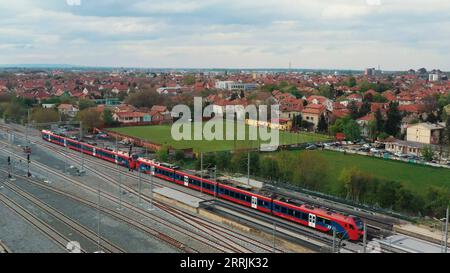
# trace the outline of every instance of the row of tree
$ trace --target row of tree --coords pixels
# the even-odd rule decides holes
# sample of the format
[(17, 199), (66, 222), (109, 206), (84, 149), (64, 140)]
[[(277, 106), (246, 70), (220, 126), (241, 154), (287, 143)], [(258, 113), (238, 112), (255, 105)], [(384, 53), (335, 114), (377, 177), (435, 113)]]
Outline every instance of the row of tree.
[[(399, 182), (377, 178), (356, 168), (352, 167), (343, 169), (338, 175), (338, 190), (331, 181), (336, 179), (334, 171), (321, 154), (313, 151), (304, 151), (300, 153), (282, 152), (275, 155), (261, 155), (255, 152), (234, 152), (220, 152), (203, 154), (203, 170), (215, 167), (222, 172), (247, 174), (248, 168), (248, 155), (250, 155), (250, 175), (265, 180), (288, 183), (304, 188), (312, 190), (336, 195), (349, 200), (413, 215), (441, 216), (450, 200), (450, 192), (447, 188), (429, 187), (426, 193), (419, 194), (404, 186)], [(166, 148), (156, 153), (160, 161), (167, 161), (171, 159), (168, 155)], [(174, 158), (176, 163), (183, 165), (183, 156), (181, 152), (176, 154)], [(194, 166), (197, 170), (201, 169), (199, 158), (194, 161)]]
[(344, 169), (342, 172), (339, 179), (341, 183), (341, 195), (348, 199), (359, 203), (363, 203), (407, 213), (414, 215), (424, 215), (440, 217), (450, 203), (450, 191), (442, 187), (429, 187), (426, 193), (422, 195), (416, 193), (405, 187), (400, 182), (375, 178), (369, 174), (365, 173), (355, 167)]

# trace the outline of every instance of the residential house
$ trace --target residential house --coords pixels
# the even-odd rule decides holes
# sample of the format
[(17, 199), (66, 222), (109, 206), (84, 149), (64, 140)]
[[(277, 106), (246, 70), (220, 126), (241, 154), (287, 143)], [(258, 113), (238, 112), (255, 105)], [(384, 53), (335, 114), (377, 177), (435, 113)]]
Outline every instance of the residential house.
[(317, 129), (321, 116), (323, 116), (327, 119), (327, 110), (326, 106), (319, 104), (309, 104), (302, 110), (302, 114), (303, 120), (304, 120), (313, 124), (314, 124), (314, 129)]
[(304, 108), (304, 100), (300, 99), (292, 98), (287, 98), (279, 102), (280, 108), (280, 118), (292, 120), (295, 117), (301, 115), (301, 113)]
[(144, 123), (149, 123), (151, 122), (151, 118), (150, 114), (145, 113), (141, 112), (117, 112), (113, 114), (113, 119), (118, 122), (125, 125), (136, 125)]
[(372, 113), (370, 113), (358, 119), (357, 118), (357, 122), (360, 127), (361, 131), (361, 135), (364, 137), (369, 137), (370, 135), (370, 128), (369, 126), (370, 122), (375, 121), (375, 115)]
[(308, 104), (321, 105), (325, 106), (325, 107), (328, 111), (332, 111), (333, 109), (333, 101), (323, 96), (312, 95), (311, 97), (310, 95), (307, 99)]
[(424, 123), (417, 124), (411, 125), (407, 128), (406, 141), (417, 142), (427, 144), (433, 144), (437, 145), (440, 144), (441, 138), (443, 134), (445, 128), (445, 124), (441, 123), (440, 124)]
[(77, 107), (70, 104), (60, 104), (57, 108), (59, 113), (63, 115), (65, 115), (69, 117), (74, 118), (77, 114), (79, 111), (79, 109)]

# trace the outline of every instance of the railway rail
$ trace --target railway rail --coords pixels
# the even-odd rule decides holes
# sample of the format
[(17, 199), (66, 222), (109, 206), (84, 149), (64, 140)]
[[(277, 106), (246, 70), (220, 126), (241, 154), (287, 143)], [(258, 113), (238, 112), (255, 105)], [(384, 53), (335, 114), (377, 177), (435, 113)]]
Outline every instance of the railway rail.
[(7, 189), (33, 204), (33, 205), (59, 221), (63, 223), (91, 242), (95, 244), (99, 243), (102, 247), (102, 251), (113, 253), (125, 253), (126, 251), (120, 247), (108, 240), (103, 237), (98, 237), (98, 234), (92, 231), (88, 228), (80, 224), (76, 221), (68, 217), (59, 211), (51, 207), (20, 188), (11, 183), (7, 181), (3, 181), (3, 186)]
[[(232, 247), (224, 242), (232, 242), (232, 245), (237, 245), (229, 239), (221, 241), (214, 241), (203, 237), (206, 235), (199, 231), (197, 231), (191, 234), (186, 232), (185, 228), (176, 223), (150, 213), (144, 209), (136, 207), (135, 205), (129, 202), (122, 200), (115, 196), (104, 191), (100, 191), (101, 197), (106, 199), (116, 204), (120, 203), (126, 208), (145, 216), (158, 223), (172, 230), (180, 233), (209, 246), (221, 252), (250, 252), (249, 249), (242, 247)], [(33, 161), (31, 164), (41, 169), (46, 171), (50, 174), (60, 177), (69, 182), (95, 194), (97, 194), (98, 189), (88, 186), (65, 175), (59, 173), (55, 171), (43, 164)], [(160, 233), (155, 236), (170, 244), (176, 240), (166, 234)], [(106, 181), (110, 183), (114, 181), (114, 178), (108, 177), (101, 173), (96, 173)], [(127, 190), (137, 196), (137, 191), (129, 187)], [(24, 158), (8, 151), (4, 151), (16, 157), (24, 160)], [(164, 206), (164, 204), (154, 201), (155, 205)], [(143, 196), (143, 200), (149, 197)], [(145, 201), (152, 201), (151, 198)], [(209, 228), (211, 229), (210, 234), (213, 228)], [(96, 171), (93, 168), (92, 171)]]
[[(113, 164), (97, 160), (92, 159), (92, 160), (88, 157), (82, 157), (85, 162), (93, 162), (97, 165), (101, 164), (101, 166), (113, 172), (119, 172), (120, 174), (133, 179), (137, 179), (135, 174), (128, 173), (120, 170)], [(42, 146), (52, 150), (52, 151), (56, 151), (63, 156), (68, 158), (72, 160), (77, 157), (79, 153), (68, 150), (70, 149), (65, 150), (65, 153), (60, 150), (62, 149), (57, 149), (53, 146), (43, 141), (36, 135), (39, 140), (34, 142), (34, 143)], [(374, 232), (381, 230), (380, 226), (387, 224), (380, 221), (378, 221), (378, 224), (373, 226), (369, 225), (370, 230)], [(152, 202), (152, 199), (144, 194), (143, 197), (146, 201)], [(153, 179), (152, 183), (162, 186), (168, 186), (154, 181), (158, 179)], [(136, 190), (128, 188), (128, 191), (132, 193), (132, 194), (136, 194)], [(370, 219), (370, 216), (360, 216), (364, 219)], [(90, 169), (95, 173), (97, 171)], [(114, 179), (108, 181), (115, 181)], [(125, 188), (127, 186), (121, 186)], [(100, 176), (98, 172), (96, 173)], [(299, 199), (297, 196), (295, 198)], [(268, 249), (268, 246), (265, 247)]]
[[(250, 245), (258, 247), (261, 251), (272, 251), (272, 246), (265, 244), (245, 235), (235, 233), (233, 230), (218, 226), (213, 222), (191, 216), (185, 213), (167, 206), (167, 205), (153, 200), (145, 194), (141, 196), (148, 202), (153, 202), (156, 207), (169, 213), (187, 224), (191, 225), (220, 241), (225, 242), (230, 245), (234, 245), (233, 252), (253, 252), (247, 248), (239, 246), (236, 242), (237, 241), (243, 242)], [(116, 177), (109, 176), (102, 173), (97, 168), (91, 168), (87, 166), (85, 168), (90, 170), (105, 181), (112, 183), (118, 186), (118, 182), (115, 182)], [(69, 158), (73, 161), (77, 161), (79, 156), (77, 153), (70, 153), (70, 156), (62, 152), (52, 145), (49, 145), (43, 142), (43, 146), (64, 156)], [(130, 177), (128, 178), (138, 179), (138, 177), (127, 172), (123, 172), (115, 167), (109, 166), (101, 161), (102, 162), (102, 166), (113, 172), (121, 172), (121, 174)], [(135, 195), (139, 193), (132, 188), (124, 185), (120, 186)], [(97, 164), (99, 162), (89, 158), (82, 159), (89, 164), (89, 162)], [(167, 186), (158, 182), (157, 182), (155, 178), (152, 182), (161, 187)], [(284, 252), (280, 249), (276, 249), (277, 252)], [(217, 232), (219, 229), (221, 232)]]
[[(32, 214), (26, 209), (6, 195), (0, 192), (0, 202), (27, 222), (38, 230), (56, 244), (60, 246), (64, 251), (68, 252), (67, 247), (66, 249), (67, 244), (70, 240), (66, 236), (62, 234), (51, 226)], [(80, 249), (81, 252), (87, 252), (83, 249)]]

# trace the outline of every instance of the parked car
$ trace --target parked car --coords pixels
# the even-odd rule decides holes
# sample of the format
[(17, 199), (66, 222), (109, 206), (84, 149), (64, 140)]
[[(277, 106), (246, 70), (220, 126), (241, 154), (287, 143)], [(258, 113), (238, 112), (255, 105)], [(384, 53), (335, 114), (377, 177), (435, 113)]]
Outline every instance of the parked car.
[(318, 147), (317, 146), (313, 144), (314, 145), (310, 145), (306, 147), (306, 150), (316, 150)]

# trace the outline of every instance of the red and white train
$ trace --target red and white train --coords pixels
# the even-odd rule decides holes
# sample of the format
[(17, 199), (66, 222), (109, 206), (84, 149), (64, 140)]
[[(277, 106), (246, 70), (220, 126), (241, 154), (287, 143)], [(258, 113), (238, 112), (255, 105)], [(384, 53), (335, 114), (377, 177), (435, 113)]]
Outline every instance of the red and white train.
[(238, 186), (232, 183), (220, 182), (215, 182), (205, 178), (201, 178), (186, 171), (170, 168), (168, 164), (160, 163), (123, 152), (118, 152), (107, 149), (103, 149), (89, 144), (58, 135), (50, 131), (42, 130), (42, 138), (46, 141), (102, 159), (122, 166), (130, 169), (137, 170), (170, 182), (215, 196), (265, 213), (289, 220), (294, 222), (323, 232), (330, 233), (335, 229), (338, 234), (349, 240), (356, 241), (360, 239), (363, 234), (363, 223), (359, 217), (346, 215), (322, 208), (314, 207), (310, 205), (270, 194), (260, 192), (249, 189), (242, 189)]

